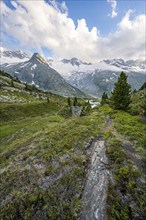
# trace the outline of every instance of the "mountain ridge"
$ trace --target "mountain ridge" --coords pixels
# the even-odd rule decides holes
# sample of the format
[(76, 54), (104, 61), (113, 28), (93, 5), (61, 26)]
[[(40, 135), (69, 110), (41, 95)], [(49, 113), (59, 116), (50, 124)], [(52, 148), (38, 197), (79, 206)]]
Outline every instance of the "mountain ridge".
[(71, 96), (86, 97), (86, 95), (78, 89), (66, 82), (64, 78), (55, 70), (49, 66), (47, 62), (37, 53), (34, 53), (32, 57), (27, 61), (19, 63), (11, 64), (5, 64), (1, 65), (1, 69), (7, 72), (13, 76), (16, 77), (23, 82), (25, 82), (32, 85), (34, 84), (37, 88), (48, 91), (53, 93), (57, 93), (64, 96)]
[[(100, 98), (103, 92), (107, 92), (110, 95), (119, 74), (122, 70), (126, 73), (128, 77), (128, 82), (132, 85), (132, 90), (139, 89), (145, 79), (144, 75), (146, 70), (146, 66), (145, 61), (141, 60), (124, 60), (119, 58), (117, 59), (107, 59), (99, 61), (95, 64), (93, 64), (82, 61), (75, 57), (70, 59), (59, 59), (61, 60), (50, 58), (46, 59), (46, 60), (37, 53), (34, 53), (32, 57), (30, 58), (29, 62), (34, 64), (30, 67), (31, 71), (32, 77), (37, 66), (43, 64), (46, 72), (48, 68), (50, 71), (54, 70), (60, 74), (65, 80), (69, 84), (74, 87), (70, 90), (75, 90), (74, 86), (80, 90), (89, 95), (95, 96)], [(7, 64), (9, 65), (3, 64), (2, 67), (4, 70), (9, 71), (11, 63)], [(25, 67), (27, 73), (27, 64), (28, 60), (24, 63), (17, 66), (21, 67)], [(34, 80), (29, 80), (28, 83), (34, 83), (39, 86), (37, 79), (37, 84)], [(47, 86), (43, 86), (41, 82), (41, 89), (47, 89)], [(14, 71), (17, 76), (19, 72), (19, 68)], [(60, 87), (59, 92), (63, 89)], [(13, 63), (13, 70), (15, 66)], [(47, 84), (44, 81), (43, 84)], [(31, 78), (30, 76), (27, 78)], [(67, 93), (64, 94), (67, 95)]]

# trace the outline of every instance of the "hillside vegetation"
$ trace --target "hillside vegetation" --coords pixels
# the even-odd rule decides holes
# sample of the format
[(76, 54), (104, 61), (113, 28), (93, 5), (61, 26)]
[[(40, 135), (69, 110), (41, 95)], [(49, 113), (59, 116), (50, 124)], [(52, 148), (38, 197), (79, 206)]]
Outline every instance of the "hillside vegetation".
[[(144, 219), (146, 210), (145, 196), (145, 164), (146, 160), (145, 153), (146, 146), (145, 139), (146, 126), (139, 116), (139, 110), (133, 110), (135, 115), (119, 110), (114, 110), (106, 104), (93, 108), (81, 117), (80, 116), (72, 117), (67, 98), (49, 93), (44, 93), (32, 87), (28, 87), (15, 79), (1, 73), (1, 88), (0, 92), (1, 98), (0, 113), (1, 125), (0, 140), (1, 144), (0, 153), (0, 184), (1, 188), (0, 201), (0, 219), (4, 220), (17, 219), (49, 219), (54, 220), (58, 219), (65, 220), (78, 219), (82, 206), (82, 195), (86, 178), (87, 171), (89, 168), (91, 157), (91, 148), (93, 140), (104, 139), (106, 146), (106, 153), (108, 157), (109, 183), (107, 202), (107, 208), (108, 220), (112, 220)], [(131, 109), (135, 108), (135, 104), (137, 97), (142, 91), (132, 95)], [(87, 101), (79, 98), (78, 102), (82, 106)]]

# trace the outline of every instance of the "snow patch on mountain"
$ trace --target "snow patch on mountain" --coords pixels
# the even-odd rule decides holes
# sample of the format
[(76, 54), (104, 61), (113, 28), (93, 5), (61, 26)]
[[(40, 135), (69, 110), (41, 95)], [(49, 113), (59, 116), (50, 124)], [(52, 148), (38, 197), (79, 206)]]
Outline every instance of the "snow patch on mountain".
[(132, 72), (138, 72), (145, 73), (146, 69), (146, 64), (145, 66), (144, 61), (136, 61), (128, 60), (130, 61), (125, 61), (122, 59), (118, 59), (108, 60), (96, 61), (98, 62), (91, 64), (90, 62), (89, 64), (80, 60), (76, 59), (78, 58), (73, 58), (69, 60), (68, 59), (64, 59), (50, 58), (50, 56), (47, 60), (47, 61), (49, 65), (50, 66), (56, 70), (67, 80), (69, 80), (71, 76), (73, 79), (75, 73), (75, 77), (79, 78), (79, 79), (85, 75), (91, 74), (93, 77), (95, 74), (95, 72), (108, 71), (113, 71), (113, 76), (117, 76), (116, 72), (119, 72), (124, 71), (125, 73)]
[(23, 68), (29, 65), (31, 63), (27, 62), (25, 64), (24, 62), (21, 66), (20, 64), (20, 68)]
[(34, 70), (37, 66), (37, 64), (34, 64), (31, 68), (31, 70)]
[(126, 72), (127, 70), (127, 72), (131, 71), (136, 72), (145, 72), (146, 70), (146, 62), (142, 60), (129, 60), (125, 61), (122, 59), (113, 59), (111, 60), (104, 60), (103, 62), (109, 65), (110, 66), (115, 66), (121, 69)]
[(79, 97), (86, 97), (86, 96), (83, 92), (67, 83), (56, 70), (50, 67), (45, 59), (37, 53), (34, 53), (33, 55), (28, 61), (16, 63), (12, 65), (5, 64), (1, 65), (1, 69), (5, 71), (11, 75), (15, 77), (18, 77), (20, 81), (27, 82), (27, 84), (36, 85), (41, 89), (45, 91), (47, 91), (65, 96), (70, 96), (70, 97), (74, 96)]

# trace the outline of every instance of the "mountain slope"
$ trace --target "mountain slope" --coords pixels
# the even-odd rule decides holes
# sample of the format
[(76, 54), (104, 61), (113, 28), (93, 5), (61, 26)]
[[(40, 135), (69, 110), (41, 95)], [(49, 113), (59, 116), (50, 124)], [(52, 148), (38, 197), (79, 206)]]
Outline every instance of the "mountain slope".
[(114, 84), (122, 70), (123, 71), (128, 75), (128, 81), (131, 85), (132, 86), (132, 90), (137, 89), (139, 89), (143, 83), (145, 79), (145, 75), (146, 67), (145, 62), (141, 60), (129, 60), (125, 61), (122, 59), (117, 59), (105, 60), (97, 62), (93, 64), (84, 62), (75, 58), (71, 58), (73, 59), (64, 59), (59, 61), (51, 59), (48, 61), (52, 67), (56, 69), (56, 70), (60, 70), (60, 74), (72, 85), (91, 95), (101, 97), (102, 93), (106, 91), (109, 95), (110, 94), (114, 86)]
[(59, 94), (65, 96), (70, 96), (85, 97), (85, 94), (78, 89), (72, 86), (65, 81), (56, 70), (52, 69), (44, 59), (37, 53), (35, 53), (28, 61), (20, 63), (12, 64), (5, 64), (1, 65), (1, 69), (4, 70), (13, 76), (18, 78), (22, 81), (32, 85), (34, 84), (37, 87), (43, 90), (49, 91), (50, 92)]
[[(102, 93), (106, 92), (110, 95), (116, 81), (121, 71), (124, 71), (128, 77), (128, 82), (131, 84), (132, 90), (139, 89), (145, 80), (145, 74), (146, 68), (145, 61), (141, 60), (131, 60), (115, 59), (98, 61), (94, 64), (85, 62), (80, 60), (76, 58), (68, 59), (57, 59), (49, 58), (45, 60), (36, 54), (32, 59), (28, 60), (28, 55), (21, 51), (3, 51), (0, 55), (3, 55), (2, 60), (1, 58), (3, 64), (1, 68), (10, 73), (18, 77), (25, 82), (30, 84), (34, 84), (40, 88), (45, 90), (55, 92), (67, 96), (78, 96), (80, 97), (85, 96), (80, 90), (92, 96), (101, 97)], [(11, 63), (17, 59), (19, 62), (27, 59), (27, 61), (23, 63), (15, 65)], [(61, 79), (61, 77), (56, 74), (58, 72), (64, 79)]]
[[(101, 97), (102, 93), (105, 92), (109, 94), (110, 95), (114, 87), (114, 83), (115, 83), (117, 79), (120, 74), (120, 71), (101, 70), (95, 70), (95, 71), (87, 73), (80, 72), (76, 72), (69, 76), (68, 75), (67, 81), (76, 87), (89, 94), (94, 96)], [(145, 80), (145, 76), (143, 73), (127, 72), (126, 73), (127, 77), (128, 75), (128, 83), (132, 85), (131, 86), (132, 90), (137, 89), (139, 89)]]
[(3, 71), (0, 70), (0, 101), (4, 103), (27, 103), (36, 102), (40, 100), (46, 100), (47, 102), (47, 99), (50, 95), (49, 93), (46, 93), (38, 89), (33, 85), (30, 85), (22, 83), (19, 79), (15, 78), (8, 74)]

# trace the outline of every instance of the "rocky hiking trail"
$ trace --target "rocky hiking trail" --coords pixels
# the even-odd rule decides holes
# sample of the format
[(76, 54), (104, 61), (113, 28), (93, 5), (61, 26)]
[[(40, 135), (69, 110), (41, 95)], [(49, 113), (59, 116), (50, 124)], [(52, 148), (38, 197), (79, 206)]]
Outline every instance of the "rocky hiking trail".
[[(92, 151), (91, 155), (91, 162), (88, 170), (87, 177), (85, 184), (85, 186), (82, 199), (83, 203), (83, 205), (82, 203), (83, 208), (80, 215), (79, 220), (105, 220), (107, 219), (106, 208), (107, 210), (106, 204), (107, 196), (108, 184), (109, 176), (109, 172), (107, 168), (108, 163), (105, 151), (106, 150), (105, 143), (104, 139), (94, 140), (91, 146)], [(112, 124), (112, 119), (108, 119), (105, 125), (104, 130), (107, 130)]]
[(105, 145), (103, 140), (96, 141), (92, 143), (92, 157), (90, 166), (89, 171), (87, 175), (87, 178), (83, 194), (83, 209), (79, 218), (79, 220), (87, 220), (91, 219), (94, 220), (96, 219), (101, 220), (106, 219), (106, 200), (107, 196), (108, 178), (108, 170), (106, 169), (107, 159), (105, 153)]
[[(108, 186), (109, 182), (112, 175), (111, 171), (107, 169), (109, 168), (108, 159), (106, 155), (106, 141), (102, 138), (97, 139), (99, 140), (96, 139), (92, 142), (91, 147), (92, 152), (91, 155), (91, 161), (89, 166), (85, 183), (85, 185), (82, 198), (82, 209), (79, 217), (78, 220), (107, 220), (107, 206)], [(123, 136), (117, 132), (117, 131), (114, 127), (114, 121), (109, 115), (108, 117), (105, 124), (103, 129), (105, 133), (109, 131), (111, 132), (114, 137), (120, 141), (121, 141), (122, 145), (121, 145), (125, 152), (128, 158), (131, 160), (132, 164), (139, 168), (143, 173), (146, 173), (146, 169), (145, 165), (137, 155), (136, 152), (134, 144), (128, 139), (128, 137)]]

